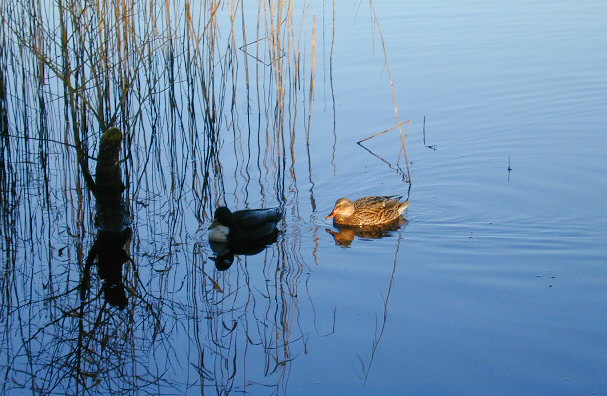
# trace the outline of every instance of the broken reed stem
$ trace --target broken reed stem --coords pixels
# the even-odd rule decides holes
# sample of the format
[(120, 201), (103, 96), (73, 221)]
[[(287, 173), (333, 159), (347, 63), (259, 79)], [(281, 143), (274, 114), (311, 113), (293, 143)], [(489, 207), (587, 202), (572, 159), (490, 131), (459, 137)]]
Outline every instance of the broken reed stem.
[[(373, 135), (358, 141), (355, 143), (359, 144), (365, 141), (388, 132), (397, 128), (399, 128), (404, 124), (409, 124), (410, 122), (410, 120), (406, 120), (406, 121), (401, 122), (394, 126), (390, 128), (377, 133)], [(402, 142), (404, 148), (404, 142)]]

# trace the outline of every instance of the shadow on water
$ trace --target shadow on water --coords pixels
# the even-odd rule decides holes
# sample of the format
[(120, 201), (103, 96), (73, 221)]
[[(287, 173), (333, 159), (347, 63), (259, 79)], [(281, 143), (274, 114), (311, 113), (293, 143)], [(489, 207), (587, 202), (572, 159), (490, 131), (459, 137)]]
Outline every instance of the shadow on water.
[[(301, 213), (300, 172), (306, 173), (308, 201), (316, 209), (313, 154), (310, 147), (317, 50), (317, 20), (314, 15), (310, 34), (305, 12), (298, 21), (294, 8), (281, 1), (247, 9), (243, 3), (206, 2), (201, 6), (163, 2), (40, 2), (0, 2), (5, 20), (0, 29), (0, 140), (1, 248), (5, 264), (0, 277), (3, 326), (3, 394), (30, 390), (34, 393), (86, 394), (110, 392), (189, 393), (248, 391), (253, 388), (285, 393), (293, 360), (309, 352), (308, 339), (333, 334), (335, 315), (321, 331), (316, 325), (316, 308), (308, 287), (323, 227), (312, 227), (312, 258), (304, 248), (309, 226)], [(276, 232), (250, 246), (227, 247), (209, 244), (200, 232), (220, 202), (237, 208), (279, 206), (288, 213), (288, 236)], [(332, 113), (336, 116), (332, 77), (333, 36), (331, 40), (330, 79)], [(308, 163), (304, 172), (298, 168), (296, 157), (304, 155)], [(337, 138), (333, 119), (333, 165)], [(306, 129), (304, 144), (297, 140), (302, 127)], [(364, 236), (369, 239), (385, 235), (388, 230)], [(372, 357), (382, 332), (374, 340)]]
[(122, 309), (126, 307), (128, 302), (122, 277), (123, 266), (130, 258), (124, 247), (132, 234), (132, 230), (128, 227), (122, 232), (99, 231), (94, 243), (88, 254), (84, 271), (81, 289), (81, 297), (84, 299), (86, 297), (85, 293), (90, 282), (90, 271), (95, 259), (97, 259), (98, 273), (102, 281), (102, 290), (104, 295), (105, 301), (112, 306)]

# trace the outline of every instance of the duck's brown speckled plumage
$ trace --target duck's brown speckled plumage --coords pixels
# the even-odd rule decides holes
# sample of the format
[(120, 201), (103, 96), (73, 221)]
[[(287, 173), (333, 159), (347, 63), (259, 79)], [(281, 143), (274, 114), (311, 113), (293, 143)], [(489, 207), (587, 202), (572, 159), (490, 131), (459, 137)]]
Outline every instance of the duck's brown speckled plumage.
[(336, 201), (334, 209), (327, 218), (333, 217), (334, 224), (338, 225), (361, 226), (389, 224), (399, 220), (402, 214), (408, 206), (408, 201), (400, 202), (401, 196), (372, 196), (362, 198), (352, 202), (347, 198), (341, 198)]

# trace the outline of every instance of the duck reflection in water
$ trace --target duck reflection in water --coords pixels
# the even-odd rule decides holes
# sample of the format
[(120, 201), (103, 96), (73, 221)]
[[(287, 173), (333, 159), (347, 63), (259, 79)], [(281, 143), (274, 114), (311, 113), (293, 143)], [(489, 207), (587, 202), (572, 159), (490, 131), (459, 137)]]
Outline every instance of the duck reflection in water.
[(210, 257), (215, 263), (217, 269), (221, 271), (228, 269), (232, 265), (235, 255), (254, 255), (262, 251), (269, 245), (275, 242), (278, 236), (277, 223), (283, 217), (279, 208), (263, 209), (250, 209), (231, 212), (227, 207), (219, 207), (215, 212), (214, 219), (209, 228), (209, 241), (211, 248), (218, 257)]
[(273, 232), (263, 237), (253, 241), (243, 242), (235, 244), (231, 243), (218, 242), (210, 240), (209, 243), (211, 248), (216, 255), (216, 257), (210, 257), (215, 263), (216, 268), (220, 271), (226, 271), (233, 263), (235, 255), (255, 255), (261, 252), (268, 246), (276, 242), (279, 231), (275, 228)]
[(406, 224), (406, 219), (401, 219), (388, 225), (378, 226), (346, 226), (334, 225), (339, 231), (335, 231), (331, 229), (326, 229), (327, 232), (333, 236), (336, 245), (339, 245), (345, 247), (349, 247), (353, 241), (355, 236), (367, 239), (377, 239), (391, 236), (391, 231), (395, 231), (400, 228), (401, 225)]

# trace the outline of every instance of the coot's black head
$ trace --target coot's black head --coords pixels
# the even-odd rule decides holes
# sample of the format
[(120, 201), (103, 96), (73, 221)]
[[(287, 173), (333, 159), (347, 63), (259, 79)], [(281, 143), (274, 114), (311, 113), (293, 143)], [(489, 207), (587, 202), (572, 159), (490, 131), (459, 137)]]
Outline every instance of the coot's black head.
[(232, 225), (232, 214), (230, 210), (226, 207), (222, 206), (217, 208), (214, 215), (214, 223), (216, 222), (222, 225), (229, 227)]

